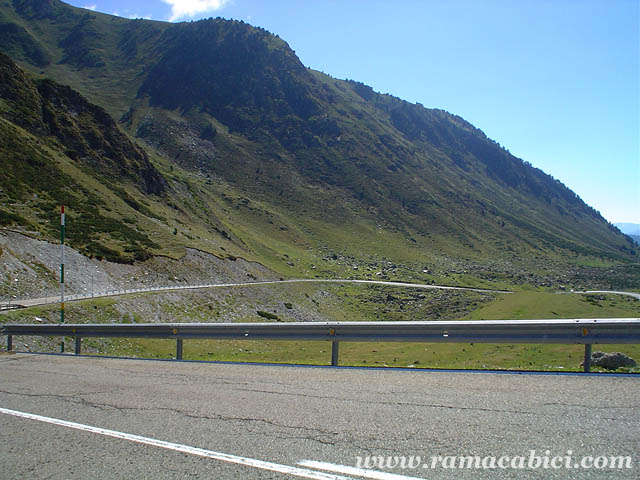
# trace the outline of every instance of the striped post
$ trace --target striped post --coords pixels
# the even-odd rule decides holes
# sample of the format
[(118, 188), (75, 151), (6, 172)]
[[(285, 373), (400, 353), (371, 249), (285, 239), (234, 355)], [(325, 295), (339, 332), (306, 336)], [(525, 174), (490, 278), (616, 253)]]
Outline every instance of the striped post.
[[(64, 204), (61, 207), (61, 219), (60, 224), (61, 228), (60, 231), (61, 235), (60, 239), (61, 243), (61, 254), (60, 277), (61, 294), (60, 313), (60, 323), (63, 324), (64, 322), (64, 276), (65, 256), (64, 252), (65, 232), (65, 217)], [(60, 349), (61, 353), (64, 353), (64, 337), (60, 345)]]

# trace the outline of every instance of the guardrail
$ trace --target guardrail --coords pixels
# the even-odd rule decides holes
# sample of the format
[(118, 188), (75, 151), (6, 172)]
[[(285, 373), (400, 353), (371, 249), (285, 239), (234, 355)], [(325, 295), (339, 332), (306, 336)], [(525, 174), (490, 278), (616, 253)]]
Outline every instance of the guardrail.
[(14, 303), (15, 304), (0, 304), (0, 311), (13, 310), (27, 308), (23, 305)]
[[(514, 293), (511, 291), (476, 288), (472, 287), (420, 284), (392, 281), (367, 280), (359, 279), (315, 279), (301, 279), (271, 280), (237, 283), (200, 284), (182, 285), (155, 286), (139, 288), (119, 288), (102, 291), (68, 294), (65, 298), (65, 302), (130, 294), (151, 293), (156, 293), (168, 291), (193, 290), (216, 288), (260, 286), (295, 283), (316, 283), (339, 284), (346, 283), (385, 286), (431, 290), (458, 290), (484, 293), (507, 294)], [(15, 300), (30, 306), (36, 305), (60, 303), (60, 299), (54, 294), (39, 298), (30, 298), (19, 299)]]
[(338, 366), (339, 342), (370, 342), (374, 341), (480, 343), (578, 344), (585, 344), (584, 371), (590, 372), (591, 344), (640, 344), (640, 318), (627, 319), (520, 320), (476, 321), (371, 322), (211, 323), (116, 324), (8, 324), (0, 327), (0, 334), (7, 336), (7, 350), (12, 351), (13, 336), (50, 336), (73, 337), (75, 341), (75, 354), (81, 354), (81, 339), (86, 337), (155, 338), (176, 340), (176, 359), (181, 360), (183, 356), (183, 340), (193, 338), (259, 340), (283, 340), (328, 341), (332, 343), (331, 365)]

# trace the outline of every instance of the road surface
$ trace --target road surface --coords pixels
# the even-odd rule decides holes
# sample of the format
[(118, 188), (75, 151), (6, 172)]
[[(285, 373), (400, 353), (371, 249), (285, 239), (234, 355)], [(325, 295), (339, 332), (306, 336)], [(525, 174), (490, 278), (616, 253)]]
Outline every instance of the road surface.
[[(334, 480), (372, 478), (381, 480), (484, 478), (638, 478), (640, 443), (640, 377), (565, 375), (533, 375), (305, 367), (153, 361), (25, 354), (0, 355), (0, 476), (5, 479), (40, 478), (65, 479), (108, 478), (278, 479), (307, 478)], [(426, 460), (438, 455), (528, 456), (533, 449), (539, 454), (582, 456), (625, 456), (633, 459), (632, 467), (610, 473), (599, 470), (552, 469), (524, 471), (505, 469), (391, 469), (385, 468), (357, 469), (357, 456), (418, 456)]]
[[(236, 283), (172, 286), (144, 287), (133, 289), (113, 290), (91, 294), (77, 294), (69, 295), (64, 299), (68, 302), (93, 298), (108, 297), (147, 292), (156, 293), (168, 291), (239, 287), (245, 287), (293, 283), (325, 283), (356, 284), (390, 286), (401, 288), (420, 289), (459, 290), (486, 293), (499, 293), (504, 294), (513, 293), (512, 291), (483, 289), (469, 287), (449, 286), (400, 282), (365, 280), (331, 279), (291, 279), (285, 280)], [(24, 307), (59, 303), (60, 298), (53, 296), (14, 300), (12, 304)], [(570, 293), (579, 294), (614, 294), (630, 296), (640, 301), (640, 293), (617, 291), (576, 291)], [(10, 309), (11, 303), (0, 304), (0, 311), (6, 311)]]
[(590, 291), (584, 291), (574, 292), (572, 293), (585, 294), (616, 294), (621, 295), (630, 296), (639, 300), (640, 300), (640, 293), (629, 292), (621, 291), (615, 291), (599, 290), (597, 291), (594, 290)]
[[(434, 285), (384, 281), (336, 279), (291, 279), (285, 280), (236, 283), (212, 284), (182, 285), (151, 287), (143, 287), (135, 289), (112, 290), (93, 294), (72, 294), (65, 297), (66, 302), (92, 298), (107, 297), (148, 292), (158, 292), (186, 290), (238, 287), (246, 287), (293, 283), (319, 283), (360, 284), (390, 286), (404, 288), (450, 290), (460, 290), (487, 293), (513, 293), (510, 291), (482, 289), (467, 287)], [(26, 307), (56, 303), (60, 301), (60, 297), (49, 296), (45, 297), (13, 300), (13, 303)], [(11, 304), (7, 303), (1, 306), (6, 307)]]

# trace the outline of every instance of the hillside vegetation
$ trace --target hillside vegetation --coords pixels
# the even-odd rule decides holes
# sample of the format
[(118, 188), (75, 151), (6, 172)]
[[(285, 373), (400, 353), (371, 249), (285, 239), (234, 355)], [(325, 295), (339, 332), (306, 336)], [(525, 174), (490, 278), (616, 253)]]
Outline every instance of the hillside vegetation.
[(223, 256), (239, 256), (258, 261), (285, 276), (361, 276), (486, 285), (579, 283), (583, 286), (616, 278), (639, 285), (637, 245), (560, 182), (513, 155), (459, 116), (377, 93), (360, 82), (335, 79), (305, 67), (283, 39), (242, 22), (214, 19), (178, 24), (120, 18), (71, 7), (57, 0), (0, 0), (0, 49), (30, 73), (25, 75), (6, 56), (1, 57), (0, 127), (3, 176), (0, 203), (3, 224), (55, 238), (57, 204), (70, 205), (70, 243), (87, 254), (125, 262), (145, 259), (154, 254), (183, 255), (185, 246), (199, 248)]

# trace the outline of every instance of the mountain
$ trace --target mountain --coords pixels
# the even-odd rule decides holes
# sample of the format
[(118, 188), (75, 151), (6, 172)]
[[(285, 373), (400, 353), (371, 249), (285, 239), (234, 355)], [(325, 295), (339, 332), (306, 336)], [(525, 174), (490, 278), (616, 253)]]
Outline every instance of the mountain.
[[(0, 81), (3, 87), (2, 97), (7, 108), (3, 110), (3, 117), (14, 124), (35, 135), (55, 138), (60, 145), (65, 147), (65, 154), (79, 163), (82, 167), (102, 176), (104, 180), (124, 177), (137, 184), (141, 191), (148, 194), (161, 194), (164, 189), (164, 181), (150, 162), (146, 154), (124, 134), (111, 117), (100, 107), (88, 103), (80, 94), (68, 87), (62, 86), (50, 80), (31, 81), (7, 56), (0, 54)], [(16, 167), (15, 162), (6, 167)]]
[[(3, 173), (0, 191), (2, 223), (9, 225), (17, 221), (22, 227), (41, 228), (53, 236), (52, 219), (60, 204), (66, 204), (72, 209), (77, 220), (69, 230), (72, 243), (81, 245), (95, 253), (104, 253), (107, 258), (113, 259), (113, 252), (99, 240), (104, 230), (117, 231), (125, 248), (138, 259), (144, 258), (145, 247), (156, 246), (149, 237), (100, 213), (100, 208), (109, 209), (101, 196), (90, 190), (91, 180), (99, 182), (131, 206), (141, 208), (122, 188), (127, 184), (143, 195), (163, 195), (167, 183), (149, 160), (145, 152), (129, 139), (103, 109), (89, 103), (75, 91), (50, 80), (34, 80), (27, 75), (5, 55), (0, 54), (0, 138), (3, 146), (0, 152), (0, 167)], [(27, 220), (18, 211), (27, 211)]]
[(640, 235), (640, 224), (634, 223), (615, 223), (614, 225), (623, 233), (629, 235), (636, 235), (636, 236)]
[[(144, 251), (155, 252), (187, 245), (252, 257), (279, 271), (304, 273), (321, 266), (327, 270), (368, 263), (372, 272), (383, 262), (402, 263), (413, 272), (421, 265), (450, 266), (461, 262), (478, 270), (497, 265), (515, 275), (524, 268), (541, 271), (556, 263), (571, 264), (597, 258), (609, 262), (638, 262), (637, 246), (563, 184), (513, 155), (459, 116), (374, 92), (370, 87), (355, 81), (336, 79), (305, 67), (285, 41), (267, 31), (236, 21), (213, 19), (177, 24), (120, 18), (75, 8), (56, 0), (15, 0), (0, 2), (0, 48), (27, 71), (28, 95), (2, 96), (6, 126), (55, 144), (56, 153), (124, 199), (117, 186), (123, 181), (135, 214), (130, 227), (154, 238)], [(17, 184), (30, 184), (19, 171), (14, 174)], [(29, 192), (47, 191), (46, 185), (34, 184)], [(107, 119), (106, 113), (117, 119), (124, 133)], [(75, 115), (90, 115), (89, 128)], [(16, 199), (26, 211), (27, 195)], [(40, 113), (52, 111), (52, 121)], [(103, 229), (107, 244), (112, 234)]]
[(634, 240), (636, 244), (640, 245), (640, 224), (634, 223), (615, 223), (614, 225), (623, 233), (627, 235)]

